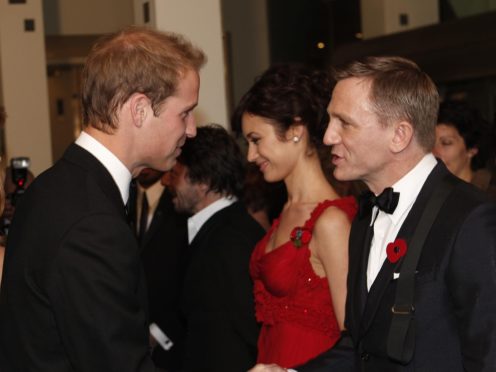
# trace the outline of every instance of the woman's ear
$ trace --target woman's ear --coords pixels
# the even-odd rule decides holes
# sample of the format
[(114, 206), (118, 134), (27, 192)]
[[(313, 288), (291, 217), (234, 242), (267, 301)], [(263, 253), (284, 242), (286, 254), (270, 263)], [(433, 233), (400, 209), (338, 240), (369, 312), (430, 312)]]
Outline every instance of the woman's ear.
[(300, 142), (303, 137), (305, 130), (304, 126), (303, 124), (299, 124), (296, 122), (289, 127), (286, 133), (286, 139), (295, 143), (296, 143)]
[(410, 122), (405, 121), (401, 121), (393, 124), (393, 133), (390, 146), (391, 150), (395, 153), (399, 153), (408, 147), (412, 140), (414, 136), (414, 131), (413, 127)]

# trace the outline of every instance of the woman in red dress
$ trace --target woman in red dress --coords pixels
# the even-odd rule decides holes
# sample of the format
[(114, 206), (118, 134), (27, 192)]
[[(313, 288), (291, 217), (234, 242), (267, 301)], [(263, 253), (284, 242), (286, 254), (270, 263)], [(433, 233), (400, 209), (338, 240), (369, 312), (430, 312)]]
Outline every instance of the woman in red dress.
[(326, 73), (297, 65), (278, 65), (266, 71), (243, 97), (236, 111), (235, 122), (241, 125), (244, 137), (248, 140), (248, 160), (256, 164), (267, 182), (284, 181), (287, 189), (288, 199), (279, 217), (256, 247), (251, 258), (250, 270), (254, 283), (257, 320), (263, 324), (258, 343), (258, 363), (275, 363), (287, 368), (302, 364), (333, 346), (337, 341), (343, 328), (346, 291), (348, 240), (351, 220), (356, 212), (356, 203), (353, 197), (341, 198), (328, 181), (322, 167), (322, 158), (330, 157), (330, 148), (323, 148), (322, 138), (329, 119), (326, 110), (332, 90), (330, 79)]

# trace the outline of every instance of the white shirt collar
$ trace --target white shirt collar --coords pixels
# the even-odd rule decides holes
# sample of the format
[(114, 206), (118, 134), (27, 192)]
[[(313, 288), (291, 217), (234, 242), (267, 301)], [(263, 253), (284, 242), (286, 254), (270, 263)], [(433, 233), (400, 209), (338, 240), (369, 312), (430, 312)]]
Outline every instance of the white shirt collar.
[(238, 200), (234, 195), (230, 197), (223, 197), (204, 208), (188, 219), (188, 240), (190, 244), (196, 235), (207, 220), (220, 210), (226, 208)]
[(437, 161), (431, 152), (423, 157), (419, 163), (404, 176), (392, 186), (394, 191), (400, 193), (398, 204), (393, 214), (389, 215), (393, 223), (396, 224), (401, 220), (402, 220), (404, 215), (409, 212), (426, 180), (433, 169), (437, 165)]
[(118, 187), (124, 204), (126, 204), (129, 196), (129, 188), (131, 180), (131, 173), (123, 163), (109, 150), (107, 148), (86, 132), (82, 131), (78, 138), (76, 139), (75, 143), (86, 150), (98, 159), (111, 175)]
[(372, 217), (371, 223), (376, 219), (374, 226), (374, 234), (371, 246), (367, 268), (367, 286), (369, 290), (378, 274), (387, 256), (386, 248), (387, 242), (393, 242), (412, 207), (422, 187), (432, 170), (436, 166), (437, 161), (433, 155), (429, 153), (423, 157), (419, 163), (403, 177), (392, 186), (395, 192), (400, 192), (400, 196), (398, 204), (393, 214), (388, 214), (374, 207)]

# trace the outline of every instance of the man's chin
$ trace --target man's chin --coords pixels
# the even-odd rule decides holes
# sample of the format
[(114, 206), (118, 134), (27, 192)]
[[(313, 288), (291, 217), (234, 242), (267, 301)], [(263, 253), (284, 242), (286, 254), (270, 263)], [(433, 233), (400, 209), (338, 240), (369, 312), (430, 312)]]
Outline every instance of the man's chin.
[(161, 170), (165, 172), (171, 170), (177, 162), (176, 157), (172, 158), (169, 158), (165, 161), (163, 166), (162, 166)]
[(334, 178), (339, 181), (351, 181), (356, 180), (349, 173), (343, 170), (336, 167), (335, 169), (334, 167), (333, 174)]

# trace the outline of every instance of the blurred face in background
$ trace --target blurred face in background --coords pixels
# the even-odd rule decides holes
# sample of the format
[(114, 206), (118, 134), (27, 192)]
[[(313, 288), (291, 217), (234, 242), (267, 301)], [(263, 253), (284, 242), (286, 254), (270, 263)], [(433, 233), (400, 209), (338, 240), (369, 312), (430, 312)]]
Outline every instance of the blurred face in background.
[(168, 177), (163, 177), (162, 182), (165, 186), (168, 181), (168, 185), (173, 196), (173, 203), (176, 211), (180, 213), (184, 213), (192, 215), (198, 212), (198, 206), (203, 198), (202, 190), (200, 185), (192, 183), (187, 175), (187, 168), (182, 163), (177, 162), (169, 173)]
[(464, 175), (471, 173), (471, 160), (477, 153), (477, 148), (468, 149), (463, 138), (454, 126), (441, 123), (436, 126), (436, 139), (435, 146), (433, 150), (434, 155), (442, 160), (450, 171), (457, 176), (468, 181)]

